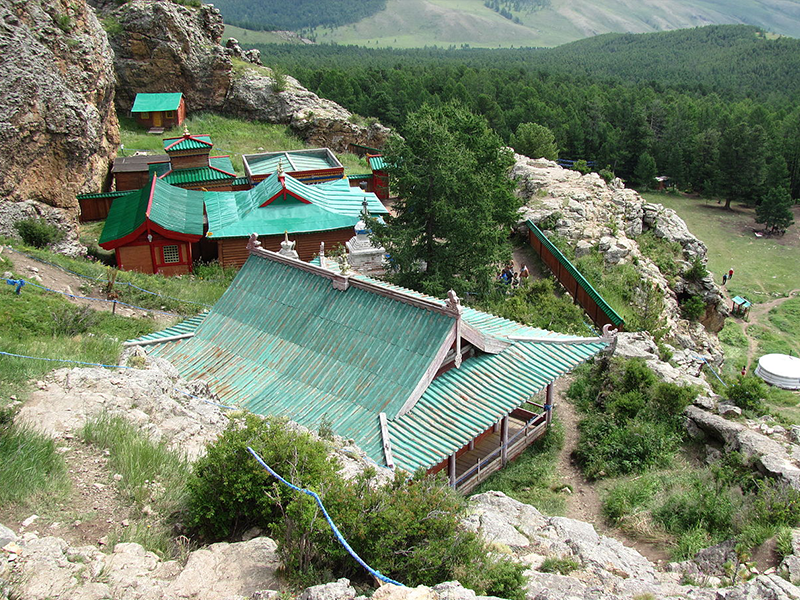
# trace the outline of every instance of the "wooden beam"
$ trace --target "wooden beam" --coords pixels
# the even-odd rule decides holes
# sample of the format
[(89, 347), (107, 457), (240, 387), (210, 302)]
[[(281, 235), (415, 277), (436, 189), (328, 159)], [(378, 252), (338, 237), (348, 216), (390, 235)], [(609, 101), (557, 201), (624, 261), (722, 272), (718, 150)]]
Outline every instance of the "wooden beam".
[(450, 486), (454, 488), (456, 487), (456, 452), (453, 452), (448, 458), (448, 471)]
[(501, 462), (504, 467), (508, 461), (508, 449), (509, 419), (508, 414), (502, 418), (501, 425)]
[(389, 469), (394, 469), (395, 466), (393, 460), (390, 436), (388, 429), (388, 422), (385, 412), (380, 412), (379, 417), (382, 443), (386, 465)]
[(549, 426), (552, 420), (552, 414), (554, 395), (554, 383), (550, 382), (547, 386), (546, 391), (546, 401), (544, 407), (546, 415), (546, 422)]

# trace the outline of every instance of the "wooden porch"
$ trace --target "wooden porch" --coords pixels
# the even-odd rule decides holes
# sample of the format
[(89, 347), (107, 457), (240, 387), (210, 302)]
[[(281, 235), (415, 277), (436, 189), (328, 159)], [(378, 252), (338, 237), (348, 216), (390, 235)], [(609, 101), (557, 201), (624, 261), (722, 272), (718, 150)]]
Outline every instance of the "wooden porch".
[[(550, 421), (550, 410), (537, 413), (522, 409), (516, 409), (475, 442), (470, 444), (462, 454), (458, 454), (455, 460), (455, 487), (467, 495), (483, 481), (517, 457), (532, 443), (544, 434)], [(503, 444), (504, 432), (507, 442)], [(450, 471), (452, 481), (453, 470)]]

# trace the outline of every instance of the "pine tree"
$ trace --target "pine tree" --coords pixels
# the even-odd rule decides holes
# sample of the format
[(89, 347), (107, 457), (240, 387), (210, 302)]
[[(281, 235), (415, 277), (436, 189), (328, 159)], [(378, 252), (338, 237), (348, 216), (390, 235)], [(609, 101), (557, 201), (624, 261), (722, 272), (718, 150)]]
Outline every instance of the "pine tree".
[(791, 209), (793, 204), (791, 196), (786, 187), (778, 187), (771, 189), (756, 208), (756, 222), (764, 225), (766, 230), (783, 232), (794, 223), (793, 213)]
[(440, 297), (453, 288), (459, 293), (483, 291), (490, 286), (502, 262), (510, 259), (509, 230), (516, 220), (521, 201), (513, 194), (514, 184), (507, 175), (514, 158), (483, 118), (456, 103), (439, 106), (425, 105), (417, 112), (410, 115), (402, 132), (403, 138), (391, 139), (384, 154), (399, 197), (394, 207), (397, 215), (388, 217), (386, 226), (375, 228), (374, 237), (387, 249), (396, 268), (395, 280), (399, 283)]

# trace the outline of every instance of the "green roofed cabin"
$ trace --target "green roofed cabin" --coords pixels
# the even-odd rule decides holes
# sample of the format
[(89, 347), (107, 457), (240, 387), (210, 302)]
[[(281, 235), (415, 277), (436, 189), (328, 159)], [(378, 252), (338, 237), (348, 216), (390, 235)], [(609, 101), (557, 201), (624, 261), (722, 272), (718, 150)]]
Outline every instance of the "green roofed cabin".
[(169, 360), (186, 380), (202, 378), (225, 405), (239, 406), (258, 414), (285, 416), (312, 429), (327, 421), (336, 434), (355, 441), (378, 466), (413, 473), (420, 468), (429, 472), (445, 470), (452, 485), (467, 491), (517, 455), (544, 433), (552, 417), (554, 381), (615, 342), (613, 332), (605, 331), (602, 337), (581, 338), (533, 328), (463, 306), (453, 292), (443, 301), (362, 276), (341, 274), (323, 255), (315, 265), (263, 249), (253, 235), (248, 246), (249, 257), (224, 295), (208, 313), (175, 327), (125, 343), (142, 346), (151, 355)]
[(224, 193), (206, 193), (205, 200), (208, 223), (207, 240), (216, 242), (218, 260), (223, 267), (240, 267), (248, 257), (246, 246), (250, 234), (256, 233), (262, 246), (270, 250), (278, 251), (285, 232), (291, 234), (295, 242), (295, 248), (301, 260), (310, 260), (319, 250), (323, 241), (329, 249), (351, 239), (366, 202), (369, 213), (375, 216), (387, 215), (388, 211), (375, 195), (350, 186), (347, 179), (339, 179), (315, 185), (307, 184), (279, 170), (250, 190)]
[(120, 269), (137, 271), (150, 274), (177, 275), (191, 272), (193, 259), (192, 245), (198, 243), (203, 233), (203, 193), (186, 190), (169, 184), (153, 176), (149, 185), (114, 199), (98, 244), (106, 250), (115, 250), (117, 265)]
[(328, 148), (273, 152), (258, 154), (243, 155), (245, 173), (250, 182), (254, 186), (280, 170), (300, 181), (313, 184), (344, 178), (344, 167)]
[(180, 126), (186, 118), (186, 110), (185, 103), (182, 93), (138, 93), (135, 98), (131, 113), (139, 124), (150, 129), (155, 133), (162, 133), (164, 129)]
[(116, 189), (120, 191), (139, 189), (150, 181), (153, 174), (171, 184), (188, 189), (221, 191), (234, 189), (236, 176), (229, 156), (210, 156), (213, 144), (209, 135), (192, 135), (184, 128), (184, 134), (179, 137), (163, 139), (163, 145), (166, 156), (142, 156), (116, 157), (112, 169)]

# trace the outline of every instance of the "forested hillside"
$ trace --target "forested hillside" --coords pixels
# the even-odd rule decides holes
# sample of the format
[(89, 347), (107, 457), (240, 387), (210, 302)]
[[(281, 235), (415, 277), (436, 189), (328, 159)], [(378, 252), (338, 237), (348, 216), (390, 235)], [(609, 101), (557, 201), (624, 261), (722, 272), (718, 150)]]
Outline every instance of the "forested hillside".
[(222, 12), (227, 23), (250, 29), (261, 30), (285, 30), (312, 29), (321, 25), (334, 27), (356, 22), (384, 9), (386, 5), (386, 0), (326, 0), (322, 3), (318, 0), (271, 0), (267, 2), (260, 0), (215, 0), (214, 4)]
[[(678, 186), (756, 203), (771, 186), (787, 185), (795, 198), (800, 197), (800, 105), (797, 101), (800, 40), (767, 40), (750, 27), (724, 26), (671, 33), (605, 37), (556, 50), (445, 50), (439, 49), (381, 50), (336, 46), (265, 46), (260, 49), (269, 62), (297, 76), (306, 87), (355, 111), (401, 129), (406, 115), (426, 102), (459, 100), (488, 119), (491, 126), (508, 142), (520, 123), (532, 122), (544, 125), (554, 132), (562, 157), (596, 161), (599, 168), (607, 167), (632, 184), (646, 184), (655, 173), (669, 175)], [(591, 51), (609, 44), (621, 47), (622, 51)]]

